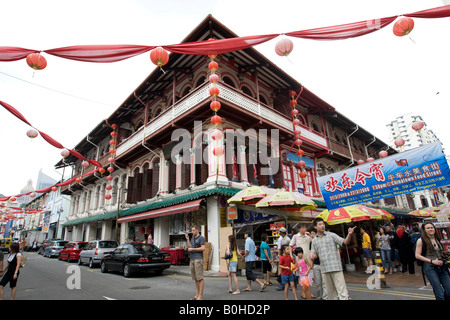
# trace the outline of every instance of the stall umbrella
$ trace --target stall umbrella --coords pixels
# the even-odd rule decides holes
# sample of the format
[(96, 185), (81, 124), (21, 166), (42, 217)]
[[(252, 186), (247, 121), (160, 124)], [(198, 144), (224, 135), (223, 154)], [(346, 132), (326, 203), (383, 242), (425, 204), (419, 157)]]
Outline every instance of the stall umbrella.
[(408, 213), (408, 215), (414, 216), (417, 217), (424, 217), (422, 218), (432, 217), (436, 214), (427, 210), (421, 209), (417, 209)]
[(255, 204), (259, 200), (267, 196), (276, 192), (278, 190), (263, 186), (250, 186), (240, 191), (226, 201), (230, 204)]

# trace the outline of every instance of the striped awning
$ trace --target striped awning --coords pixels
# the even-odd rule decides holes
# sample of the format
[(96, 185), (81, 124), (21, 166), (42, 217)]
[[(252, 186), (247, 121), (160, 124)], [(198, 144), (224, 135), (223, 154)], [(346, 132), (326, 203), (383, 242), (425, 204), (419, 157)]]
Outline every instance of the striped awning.
[(118, 219), (118, 223), (128, 222), (141, 220), (159, 217), (169, 215), (198, 210), (200, 206), (200, 204), (203, 199), (199, 199), (192, 201), (167, 207), (149, 211), (133, 215), (122, 217)]

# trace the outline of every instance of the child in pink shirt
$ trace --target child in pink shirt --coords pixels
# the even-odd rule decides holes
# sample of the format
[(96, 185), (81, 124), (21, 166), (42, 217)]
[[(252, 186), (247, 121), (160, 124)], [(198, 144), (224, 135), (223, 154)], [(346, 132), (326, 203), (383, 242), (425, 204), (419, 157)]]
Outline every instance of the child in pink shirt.
[(306, 298), (307, 300), (311, 300), (311, 293), (310, 286), (313, 282), (312, 283), (312, 278), (309, 273), (312, 269), (312, 265), (308, 259), (303, 258), (303, 250), (300, 246), (295, 249), (295, 252), (297, 256), (297, 265), (299, 273), (299, 282), (301, 289), (301, 294), (302, 298)]

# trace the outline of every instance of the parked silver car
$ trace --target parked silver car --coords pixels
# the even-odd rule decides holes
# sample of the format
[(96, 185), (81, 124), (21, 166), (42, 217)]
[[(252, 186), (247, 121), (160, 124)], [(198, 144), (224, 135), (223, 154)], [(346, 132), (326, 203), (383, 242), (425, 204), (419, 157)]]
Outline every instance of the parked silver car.
[(119, 246), (119, 242), (112, 240), (93, 240), (88, 243), (83, 249), (80, 253), (78, 263), (80, 266), (84, 263), (88, 263), (90, 268), (94, 268), (94, 265), (100, 264), (101, 261), (105, 252), (110, 252)]
[(59, 240), (54, 240), (56, 241), (52, 241), (48, 246), (46, 246), (43, 252), (43, 256), (45, 257), (49, 257), (50, 258), (54, 256), (59, 256), (60, 251), (61, 251), (68, 242), (69, 241)]

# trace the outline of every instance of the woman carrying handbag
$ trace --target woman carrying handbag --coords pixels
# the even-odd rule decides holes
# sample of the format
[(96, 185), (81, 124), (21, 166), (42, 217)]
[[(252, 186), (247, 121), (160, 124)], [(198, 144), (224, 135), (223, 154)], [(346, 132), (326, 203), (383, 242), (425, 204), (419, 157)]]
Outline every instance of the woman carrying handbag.
[(3, 277), (0, 281), (0, 300), (4, 300), (3, 299), (4, 288), (8, 282), (10, 283), (11, 293), (11, 300), (15, 300), (16, 291), (16, 287), (19, 274), (20, 274), (19, 269), (21, 265), (21, 260), (22, 256), (19, 251), (20, 247), (19, 243), (13, 243), (9, 248), (10, 253), (7, 261), (6, 268), (3, 273)]
[[(228, 238), (228, 244), (225, 251), (225, 258), (228, 263), (228, 270), (229, 288), (228, 293), (232, 293), (234, 295), (240, 294), (239, 286), (237, 277), (238, 255), (242, 258), (242, 256), (239, 251), (236, 244), (236, 239), (234, 235), (230, 235)], [(233, 293), (232, 286), (233, 280), (235, 284), (236, 289)]]

